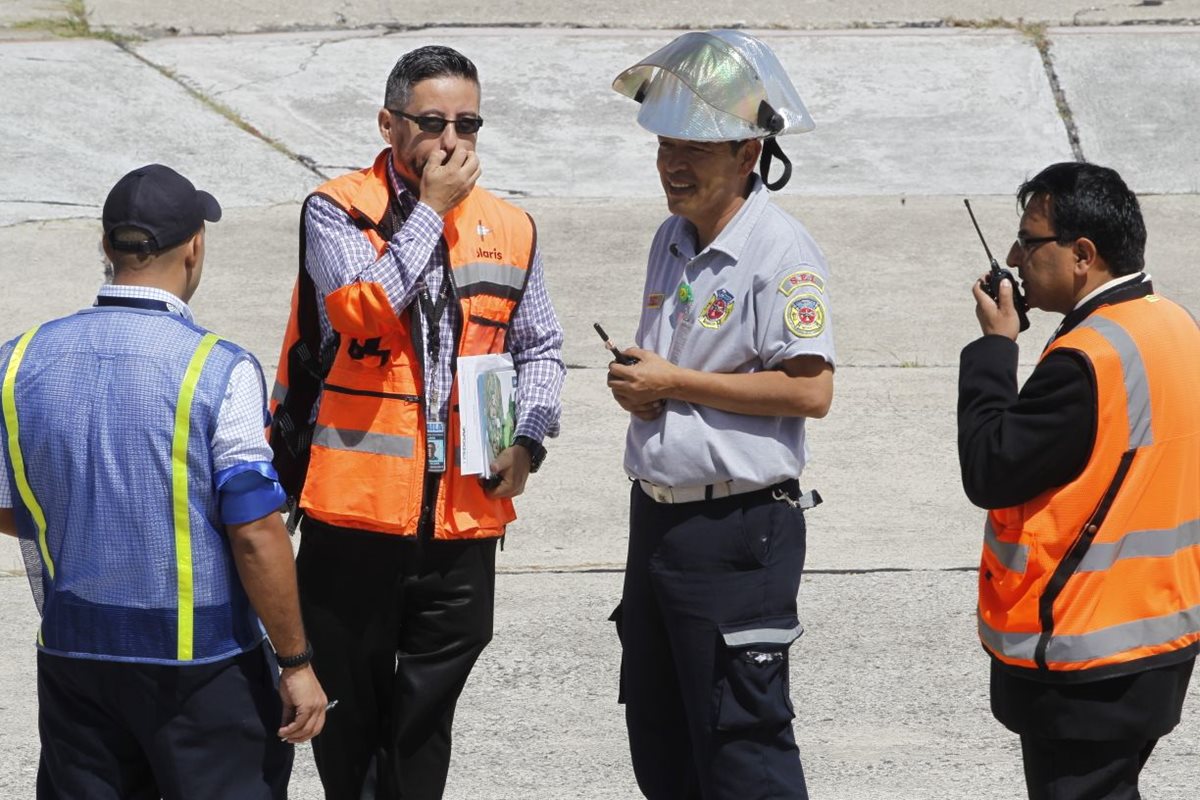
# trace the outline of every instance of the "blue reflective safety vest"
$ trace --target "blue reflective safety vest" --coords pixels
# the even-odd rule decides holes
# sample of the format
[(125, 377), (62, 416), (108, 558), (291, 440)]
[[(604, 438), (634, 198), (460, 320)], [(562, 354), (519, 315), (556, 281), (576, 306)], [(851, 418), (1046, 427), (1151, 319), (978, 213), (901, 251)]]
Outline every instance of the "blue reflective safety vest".
[(43, 616), (37, 645), (45, 652), (71, 657), (163, 664), (204, 663), (225, 659), (259, 645), (263, 630), (241, 586), (219, 514), (210, 443), (234, 365), (253, 356), (170, 312), (105, 305), (36, 327), (1, 349), (0, 446), (9, 462), (14, 510), (30, 581)]

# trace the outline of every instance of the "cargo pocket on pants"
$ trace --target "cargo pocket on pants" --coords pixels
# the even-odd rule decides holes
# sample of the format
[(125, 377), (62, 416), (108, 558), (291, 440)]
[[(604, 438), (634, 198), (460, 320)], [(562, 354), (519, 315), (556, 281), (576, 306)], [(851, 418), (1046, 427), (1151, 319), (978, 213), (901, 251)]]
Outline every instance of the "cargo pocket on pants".
[(618, 696), (617, 700), (618, 704), (625, 704), (625, 688), (623, 644), (623, 603), (618, 603), (610, 615), (608, 620), (614, 623), (618, 639), (622, 646), (622, 655), (619, 668), (618, 687)]
[(718, 658), (722, 671), (718, 676), (716, 719), (716, 729), (726, 731), (735, 731), (764, 726), (774, 726), (789, 722), (795, 716), (788, 689), (788, 648), (804, 631), (794, 615), (719, 626), (722, 649)]

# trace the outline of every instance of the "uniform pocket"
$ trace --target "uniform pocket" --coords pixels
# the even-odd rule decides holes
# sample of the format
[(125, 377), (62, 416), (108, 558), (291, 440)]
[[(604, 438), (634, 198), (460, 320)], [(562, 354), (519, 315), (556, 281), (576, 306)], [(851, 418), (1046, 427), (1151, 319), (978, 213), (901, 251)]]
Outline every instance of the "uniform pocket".
[(782, 616), (720, 626), (721, 641), (719, 655), (721, 670), (718, 674), (716, 721), (717, 730), (733, 731), (787, 723), (795, 716), (789, 693), (788, 668), (788, 648), (804, 631), (795, 616)]

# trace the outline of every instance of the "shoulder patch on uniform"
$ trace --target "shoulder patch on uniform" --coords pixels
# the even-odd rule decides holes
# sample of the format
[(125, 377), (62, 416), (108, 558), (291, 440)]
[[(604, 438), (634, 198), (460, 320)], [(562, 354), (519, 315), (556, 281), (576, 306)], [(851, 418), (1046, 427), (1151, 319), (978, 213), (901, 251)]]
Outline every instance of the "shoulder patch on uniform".
[(783, 279), (779, 285), (778, 289), (780, 293), (786, 296), (790, 296), (797, 288), (804, 286), (812, 286), (819, 292), (823, 293), (824, 285), (824, 281), (820, 276), (809, 270), (801, 270), (792, 273)]
[(706, 304), (698, 318), (699, 323), (705, 327), (713, 329), (719, 328), (730, 316), (735, 304), (734, 295), (726, 289), (722, 288), (715, 291)]
[(815, 293), (805, 293), (797, 296), (786, 304), (784, 311), (785, 325), (794, 335), (803, 338), (813, 338), (818, 336), (823, 332), (826, 325), (827, 312), (822, 299)]
[(664, 293), (649, 293), (646, 298), (646, 308), (651, 309), (661, 309), (664, 298)]

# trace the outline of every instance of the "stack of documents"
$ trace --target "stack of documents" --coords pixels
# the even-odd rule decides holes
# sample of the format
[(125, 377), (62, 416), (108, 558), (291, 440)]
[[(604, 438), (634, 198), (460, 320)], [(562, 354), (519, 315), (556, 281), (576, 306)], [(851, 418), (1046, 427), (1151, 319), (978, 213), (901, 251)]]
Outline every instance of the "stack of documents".
[(478, 356), (462, 356), (457, 361), (457, 380), (461, 446), (460, 473), (464, 475), (476, 474), (491, 477), (490, 465), (501, 451), (512, 445), (516, 422), (516, 397), (517, 375), (511, 356), (507, 354), (489, 354)]

